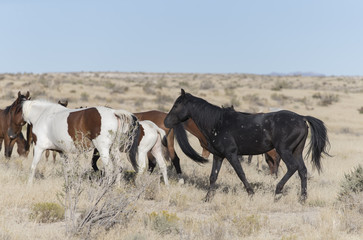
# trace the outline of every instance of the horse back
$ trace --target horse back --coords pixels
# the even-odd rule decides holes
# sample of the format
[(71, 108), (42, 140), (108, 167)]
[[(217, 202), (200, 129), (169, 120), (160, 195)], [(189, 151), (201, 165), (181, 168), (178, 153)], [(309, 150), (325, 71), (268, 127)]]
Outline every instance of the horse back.
[(148, 111), (144, 112), (134, 113), (134, 114), (138, 119), (140, 121), (147, 120), (151, 121), (157, 125), (160, 128), (167, 132), (169, 131), (169, 128), (166, 128), (164, 124), (164, 120), (167, 115), (167, 113), (155, 110), (151, 110), (153, 111)]
[(75, 141), (81, 141), (85, 138), (92, 140), (99, 136), (101, 131), (101, 115), (97, 109), (98, 108), (88, 108), (80, 111), (70, 112), (67, 118), (68, 132), (69, 136)]

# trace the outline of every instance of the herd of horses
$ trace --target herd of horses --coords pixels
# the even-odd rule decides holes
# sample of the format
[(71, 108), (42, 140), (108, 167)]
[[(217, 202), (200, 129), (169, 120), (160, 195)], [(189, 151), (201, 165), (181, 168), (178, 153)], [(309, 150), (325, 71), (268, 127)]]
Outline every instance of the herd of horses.
[[(280, 158), (285, 164), (288, 170), (277, 185), (275, 191), (276, 199), (280, 197), (284, 186), (291, 176), (297, 171), (301, 181), (301, 192), (300, 199), (303, 203), (307, 197), (307, 171), (302, 155), (310, 128), (310, 142), (307, 155), (312, 154), (312, 163), (320, 173), (322, 155), (328, 155), (329, 142), (326, 128), (322, 120), (309, 116), (302, 116), (294, 112), (282, 110), (277, 112), (253, 114), (238, 112), (232, 107), (225, 108), (214, 105), (181, 89), (181, 94), (175, 101), (169, 113), (154, 110), (145, 112), (131, 113), (125, 110), (102, 107), (93, 107), (74, 109), (67, 108), (65, 103), (54, 103), (43, 100), (31, 100), (29, 92), (24, 95), (19, 92), (15, 101), (4, 110), (0, 110), (0, 142), (5, 144), (5, 157), (10, 158), (15, 143), (17, 143), (18, 155), (27, 156), (33, 143), (33, 159), (28, 183), (32, 184), (36, 167), (44, 151), (53, 150), (60, 153), (62, 158), (66, 158), (68, 154), (83, 151), (93, 150), (92, 164), (93, 170), (98, 171), (97, 162), (99, 157), (103, 163), (105, 175), (110, 174), (114, 169), (113, 161), (115, 154), (126, 153), (135, 171), (140, 173), (145, 172), (148, 164), (151, 173), (157, 163), (163, 175), (165, 184), (168, 185), (166, 159), (170, 158), (180, 179), (182, 173), (180, 165), (180, 160), (174, 148), (174, 139), (176, 139), (182, 151), (190, 158), (200, 164), (207, 163), (209, 154), (213, 154), (213, 162), (210, 177), (210, 185), (205, 200), (209, 201), (213, 198), (216, 188), (216, 182), (223, 160), (227, 159), (239, 177), (249, 195), (253, 195), (254, 191), (247, 179), (240, 162), (239, 156), (264, 154), (271, 172), (277, 174)], [(200, 156), (189, 143), (186, 131), (197, 137), (203, 150)], [(22, 128), (27, 123), (26, 140), (22, 133)]]

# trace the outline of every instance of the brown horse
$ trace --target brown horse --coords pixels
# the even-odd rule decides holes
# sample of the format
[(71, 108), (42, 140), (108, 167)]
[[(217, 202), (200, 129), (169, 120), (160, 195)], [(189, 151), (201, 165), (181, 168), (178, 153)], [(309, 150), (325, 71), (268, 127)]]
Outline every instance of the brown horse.
[(27, 92), (25, 96), (18, 92), (18, 98), (14, 101), (12, 105), (8, 106), (5, 110), (0, 110), (0, 151), (3, 140), (5, 147), (5, 157), (10, 159), (13, 150), (14, 144), (17, 143), (18, 147), (18, 154), (22, 156), (27, 156), (29, 152), (29, 145), (25, 139), (21, 131), (23, 126), (25, 123), (22, 119), (22, 117), (15, 113), (19, 111), (17, 107), (20, 102), (24, 100), (29, 100), (29, 92)]

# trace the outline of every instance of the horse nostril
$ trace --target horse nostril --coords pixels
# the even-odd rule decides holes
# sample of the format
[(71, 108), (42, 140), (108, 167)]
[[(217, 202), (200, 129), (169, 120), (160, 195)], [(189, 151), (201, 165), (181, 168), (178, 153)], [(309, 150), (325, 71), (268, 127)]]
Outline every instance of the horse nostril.
[(17, 136), (18, 135), (11, 130), (13, 129), (9, 129), (8, 131), (8, 135), (10, 138), (11, 139), (15, 139)]

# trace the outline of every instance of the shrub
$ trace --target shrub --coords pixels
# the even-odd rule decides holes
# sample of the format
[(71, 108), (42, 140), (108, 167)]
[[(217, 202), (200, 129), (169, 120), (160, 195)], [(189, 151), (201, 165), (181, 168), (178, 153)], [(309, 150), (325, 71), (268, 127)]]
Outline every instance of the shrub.
[(214, 88), (215, 86), (213, 82), (209, 80), (205, 80), (201, 82), (200, 87), (201, 90), (206, 90)]
[(315, 93), (311, 96), (315, 99), (317, 99), (319, 100), (318, 105), (323, 106), (327, 106), (339, 101), (339, 95), (337, 94), (324, 94), (324, 95), (319, 92), (317, 93)]
[(149, 80), (145, 85), (144, 84), (142, 88), (143, 90), (146, 94), (154, 95), (155, 93), (155, 89), (153, 88), (155, 88), (154, 84), (152, 84)]
[(346, 201), (347, 199), (351, 199), (355, 197), (352, 195), (358, 194), (363, 192), (363, 169), (361, 165), (358, 166), (358, 167), (349, 174), (345, 174), (344, 179), (341, 183), (340, 186), (340, 191), (338, 194), (338, 200), (341, 201)]
[(358, 112), (361, 114), (363, 114), (363, 105), (362, 107), (358, 109)]
[(50, 223), (60, 221), (64, 219), (64, 215), (65, 211), (63, 207), (55, 203), (44, 202), (40, 203), (37, 203), (33, 205), (32, 210), (30, 214), (30, 219), (37, 221), (35, 222), (46, 223)]
[(285, 89), (290, 88), (291, 88), (291, 84), (289, 82), (285, 81), (278, 80), (278, 82), (277, 80), (273, 86), (272, 86), (271, 90), (275, 91), (279, 91), (285, 88)]
[(89, 97), (88, 93), (84, 92), (82, 92), (81, 95), (81, 100), (84, 101), (88, 101)]

